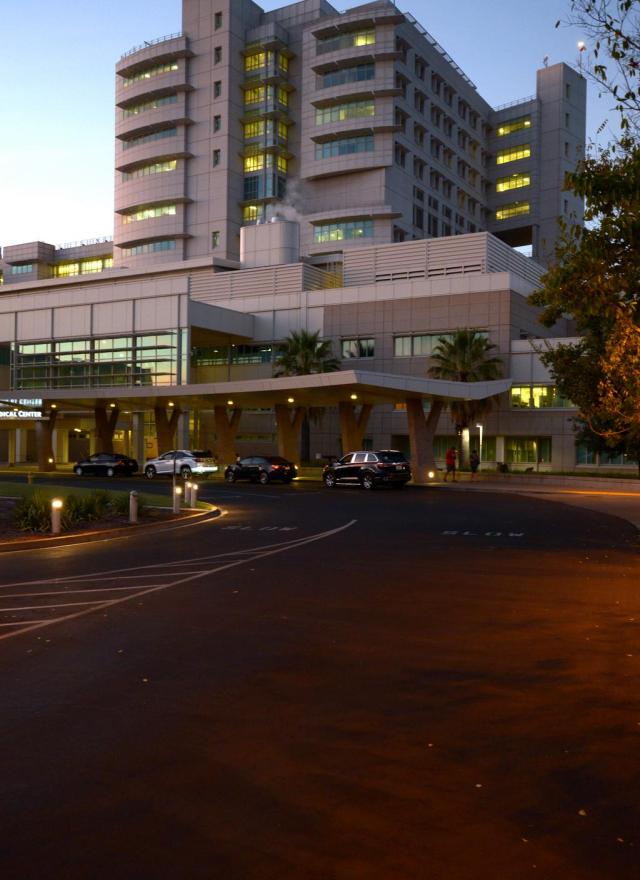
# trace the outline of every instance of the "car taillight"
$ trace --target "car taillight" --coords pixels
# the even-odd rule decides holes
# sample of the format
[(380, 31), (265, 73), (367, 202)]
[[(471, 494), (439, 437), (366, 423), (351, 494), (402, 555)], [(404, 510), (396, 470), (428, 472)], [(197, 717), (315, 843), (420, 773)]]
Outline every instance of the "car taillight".
[(377, 466), (378, 469), (385, 469), (387, 466), (387, 464), (382, 462), (378, 462), (376, 466)]
[(272, 464), (272, 466), (271, 466), (273, 470), (280, 469), (281, 466), (277, 464)]
[(202, 458), (196, 458), (194, 459), (196, 463), (202, 463), (206, 460)]

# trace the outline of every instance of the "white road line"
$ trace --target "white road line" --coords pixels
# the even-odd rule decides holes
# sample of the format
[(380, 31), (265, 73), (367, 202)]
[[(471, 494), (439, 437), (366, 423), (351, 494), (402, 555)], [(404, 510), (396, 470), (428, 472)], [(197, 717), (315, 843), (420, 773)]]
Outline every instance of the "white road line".
[(301, 547), (327, 538), (346, 530), (358, 521), (354, 519), (342, 526), (300, 539), (295, 542), (287, 542), (284, 547), (276, 545), (273, 549), (262, 550), (258, 549), (253, 557), (237, 560), (192, 574), (166, 584), (145, 588), (130, 595), (102, 602), (83, 610), (49, 620), (34, 622), (30, 622), (22, 628), (0, 636), (0, 641), (48, 626), (85, 616), (97, 610), (112, 607), (155, 592), (163, 591), (169, 588), (197, 580), (203, 577), (242, 565), (249, 561), (254, 561)]
[[(4, 623), (0, 623), (0, 627), (7, 627), (24, 626), (24, 621), (15, 621), (17, 622)], [(29, 625), (51, 622), (45, 619), (43, 620), (35, 620), (29, 621)]]
[(45, 597), (50, 596), (69, 596), (77, 594), (104, 592), (124, 592), (136, 587), (129, 586), (125, 587), (94, 587), (85, 589), (54, 591), (11, 594), (2, 595), (3, 600), (14, 598)]
[(40, 610), (55, 609), (76, 606), (99, 605), (104, 603), (104, 600), (98, 600), (94, 601), (77, 602), (67, 603), (58, 603), (51, 605), (45, 605), (27, 606), (4, 608), (0, 608), (0, 613), (9, 613), (21, 611)]
[(12, 582), (0, 585), (0, 589), (5, 589), (11, 587), (34, 586), (41, 584), (53, 585), (57, 584), (72, 583), (78, 580), (85, 580), (91, 578), (100, 578), (104, 580), (112, 580), (111, 576), (125, 572), (153, 571), (159, 569), (167, 570), (182, 566), (186, 567), (192, 565), (208, 562), (213, 560), (254, 553), (270, 547), (285, 547), (296, 544), (303, 540), (303, 536), (272, 544), (264, 544), (249, 548), (224, 552), (185, 560), (126, 567), (106, 571), (92, 572), (84, 574), (72, 575), (61, 578), (42, 578), (37, 580)]

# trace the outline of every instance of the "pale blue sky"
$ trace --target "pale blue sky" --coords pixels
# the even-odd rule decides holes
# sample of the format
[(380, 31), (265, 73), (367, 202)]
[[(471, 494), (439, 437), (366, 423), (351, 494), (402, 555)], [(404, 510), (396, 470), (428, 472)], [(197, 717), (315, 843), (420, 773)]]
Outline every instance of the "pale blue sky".
[[(84, 0), (26, 0), (4, 4), (2, 14), (3, 50), (0, 54), (0, 107), (3, 115), (0, 133), (0, 246), (39, 239), (55, 244), (112, 234), (113, 199), (114, 65), (121, 54), (136, 44), (181, 30), (181, 0), (107, 0), (103, 3)], [(402, 11), (411, 12), (432, 34), (474, 82), (485, 99), (494, 106), (535, 92), (535, 72), (547, 54), (551, 64), (561, 60), (576, 64), (579, 32), (568, 28), (554, 29), (555, 21), (567, 15), (568, 0), (447, 0), (406, 0), (397, 4)], [(592, 138), (603, 119), (616, 120), (607, 98), (600, 99), (591, 85), (588, 126)], [(266, 10), (282, 5), (282, 0), (266, 0), (261, 4)], [(337, 2), (333, 4), (341, 11), (361, 2)]]

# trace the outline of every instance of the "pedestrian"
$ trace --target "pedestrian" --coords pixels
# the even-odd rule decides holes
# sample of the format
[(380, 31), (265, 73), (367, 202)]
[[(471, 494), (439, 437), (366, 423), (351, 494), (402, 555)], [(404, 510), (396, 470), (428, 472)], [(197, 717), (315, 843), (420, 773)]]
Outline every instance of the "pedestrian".
[(456, 482), (456, 457), (457, 455), (455, 447), (449, 447), (445, 457), (446, 471), (444, 477), (444, 482), (447, 482), (448, 475), (451, 473), (453, 482)]
[(471, 481), (474, 480), (477, 473), (480, 462), (480, 458), (478, 452), (474, 448), (470, 455), (470, 459)]

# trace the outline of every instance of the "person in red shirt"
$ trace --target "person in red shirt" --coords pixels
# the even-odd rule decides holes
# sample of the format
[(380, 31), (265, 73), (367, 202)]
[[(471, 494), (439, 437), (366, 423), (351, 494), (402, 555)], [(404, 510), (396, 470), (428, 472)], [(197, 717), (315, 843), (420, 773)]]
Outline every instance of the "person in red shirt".
[(446, 471), (444, 477), (444, 482), (447, 482), (448, 475), (452, 474), (452, 481), (456, 483), (456, 460), (457, 454), (454, 447), (449, 447), (446, 453), (445, 461), (446, 467)]

